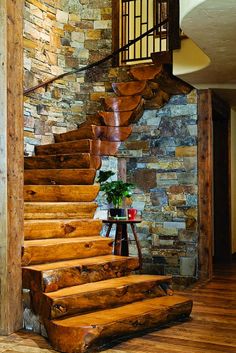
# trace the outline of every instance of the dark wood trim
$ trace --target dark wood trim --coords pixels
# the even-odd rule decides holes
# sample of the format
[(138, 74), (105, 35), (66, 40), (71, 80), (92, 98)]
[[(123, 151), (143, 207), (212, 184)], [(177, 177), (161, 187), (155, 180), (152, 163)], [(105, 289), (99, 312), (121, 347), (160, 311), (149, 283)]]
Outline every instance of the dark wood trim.
[(169, 50), (171, 50), (180, 49), (181, 45), (180, 32), (180, 26), (179, 22), (180, 10), (179, 0), (171, 0), (169, 3)]
[(231, 263), (232, 256), (231, 214), (231, 147), (230, 142), (231, 123), (230, 119), (231, 113), (229, 104), (216, 94), (217, 93), (212, 92), (212, 108), (213, 130), (213, 159), (214, 181), (214, 208), (215, 212), (214, 221), (214, 262), (218, 262)]
[[(119, 49), (120, 45), (120, 22), (119, 24), (120, 18), (120, 0), (112, 0), (112, 50), (113, 52)], [(117, 67), (115, 66), (119, 66), (119, 55), (115, 56), (114, 56), (112, 60), (112, 66)]]
[(212, 126), (212, 109), (211, 92), (208, 90), (200, 90), (198, 93), (198, 191), (199, 213), (199, 274), (200, 280), (204, 280), (212, 278), (212, 259), (213, 237), (213, 211), (212, 207), (213, 203), (213, 164), (212, 147), (213, 143)]
[[(199, 211), (199, 275), (201, 280), (212, 279), (212, 268), (214, 249), (215, 246), (215, 257), (217, 261), (230, 262), (231, 258), (231, 181), (230, 158), (230, 106), (210, 90), (200, 90), (198, 93), (198, 179)], [(221, 142), (222, 151), (216, 149)], [(214, 147), (214, 135), (217, 140)], [(220, 184), (222, 187), (222, 191), (218, 189)], [(221, 209), (221, 199), (223, 205)], [(222, 192), (224, 199), (222, 201)], [(219, 222), (222, 218), (223, 222)], [(215, 230), (214, 229), (218, 230), (218, 234)]]

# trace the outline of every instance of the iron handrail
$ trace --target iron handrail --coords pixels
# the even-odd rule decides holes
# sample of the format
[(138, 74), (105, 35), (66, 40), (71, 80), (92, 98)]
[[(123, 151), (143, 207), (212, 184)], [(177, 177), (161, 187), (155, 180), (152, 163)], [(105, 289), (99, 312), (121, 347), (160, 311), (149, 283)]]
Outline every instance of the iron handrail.
[(81, 68), (72, 70), (59, 75), (45, 81), (39, 84), (28, 89), (24, 90), (24, 95), (27, 95), (32, 92), (39, 88), (46, 86), (46, 87), (51, 83), (66, 76), (74, 74), (88, 70), (96, 66), (98, 66), (111, 59), (115, 56), (121, 53), (121, 52), (125, 50), (135, 43), (156, 30), (164, 25), (168, 22), (168, 18), (165, 19), (165, 20), (158, 24), (153, 27), (136, 38), (132, 40), (127, 44), (118, 49), (117, 49), (107, 56), (106, 57), (95, 62), (87, 65)]

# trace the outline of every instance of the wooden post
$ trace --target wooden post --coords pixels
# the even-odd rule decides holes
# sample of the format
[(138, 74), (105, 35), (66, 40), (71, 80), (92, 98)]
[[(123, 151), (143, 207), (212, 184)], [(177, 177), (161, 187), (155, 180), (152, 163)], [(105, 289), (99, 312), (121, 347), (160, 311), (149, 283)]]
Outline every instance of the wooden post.
[(127, 167), (126, 158), (118, 158), (118, 179), (120, 179), (124, 181), (125, 182), (126, 182), (127, 172)]
[(21, 247), (23, 240), (23, 95), (23, 77), (22, 73), (23, 67), (22, 49), (23, 33), (22, 24), (24, 0), (0, 0), (0, 28), (1, 32), (0, 39), (0, 148), (0, 334), (5, 335), (14, 332), (22, 327), (21, 260)]
[(199, 274), (201, 280), (211, 279), (212, 275), (212, 261), (213, 239), (213, 154), (213, 141), (212, 118), (212, 111), (211, 92), (208, 90), (202, 90), (198, 92), (198, 183), (199, 191), (198, 189), (199, 201)]

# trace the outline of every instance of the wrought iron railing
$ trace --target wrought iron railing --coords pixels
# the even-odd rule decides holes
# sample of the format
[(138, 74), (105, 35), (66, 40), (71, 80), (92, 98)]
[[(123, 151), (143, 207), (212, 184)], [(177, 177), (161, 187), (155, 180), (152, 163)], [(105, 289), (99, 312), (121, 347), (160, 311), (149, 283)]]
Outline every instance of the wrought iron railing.
[[(124, 46), (131, 42), (135, 38), (147, 31), (154, 26), (158, 26), (158, 29), (146, 36), (140, 41), (135, 43), (122, 52), (120, 59), (120, 64), (151, 60), (151, 53), (166, 52), (175, 49), (179, 46), (178, 40), (179, 36), (179, 0), (116, 0), (120, 1), (119, 12), (119, 36), (116, 34), (116, 40), (118, 40), (120, 46)], [(165, 24), (161, 25), (164, 20)]]
[(42, 82), (35, 86), (27, 89), (24, 91), (24, 95), (27, 95), (36, 90), (42, 87), (46, 87), (53, 82), (66, 76), (79, 73), (80, 72), (86, 71), (104, 63), (116, 57), (125, 50), (136, 43), (137, 42), (141, 40), (146, 36), (147, 36), (155, 31), (158, 31), (160, 27), (165, 25), (168, 22), (165, 20), (162, 22), (154, 26), (147, 31), (120, 48), (115, 50), (109, 55), (100, 60), (97, 61), (80, 68), (69, 71), (57, 76), (51, 78), (43, 82)]

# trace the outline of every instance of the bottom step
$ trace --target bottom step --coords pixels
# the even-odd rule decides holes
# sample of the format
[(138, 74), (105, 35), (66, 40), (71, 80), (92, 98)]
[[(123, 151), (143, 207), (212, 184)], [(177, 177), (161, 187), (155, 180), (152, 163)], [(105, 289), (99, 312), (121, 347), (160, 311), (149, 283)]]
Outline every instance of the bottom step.
[(159, 326), (176, 319), (189, 316), (192, 309), (192, 301), (183, 297), (177, 296), (156, 298), (137, 302), (112, 309), (108, 309), (83, 315), (70, 317), (62, 320), (55, 320), (45, 322), (50, 342), (55, 350), (68, 353), (82, 353), (91, 348), (102, 346), (107, 343), (111, 343), (112, 338), (124, 337), (132, 333), (149, 329)]

